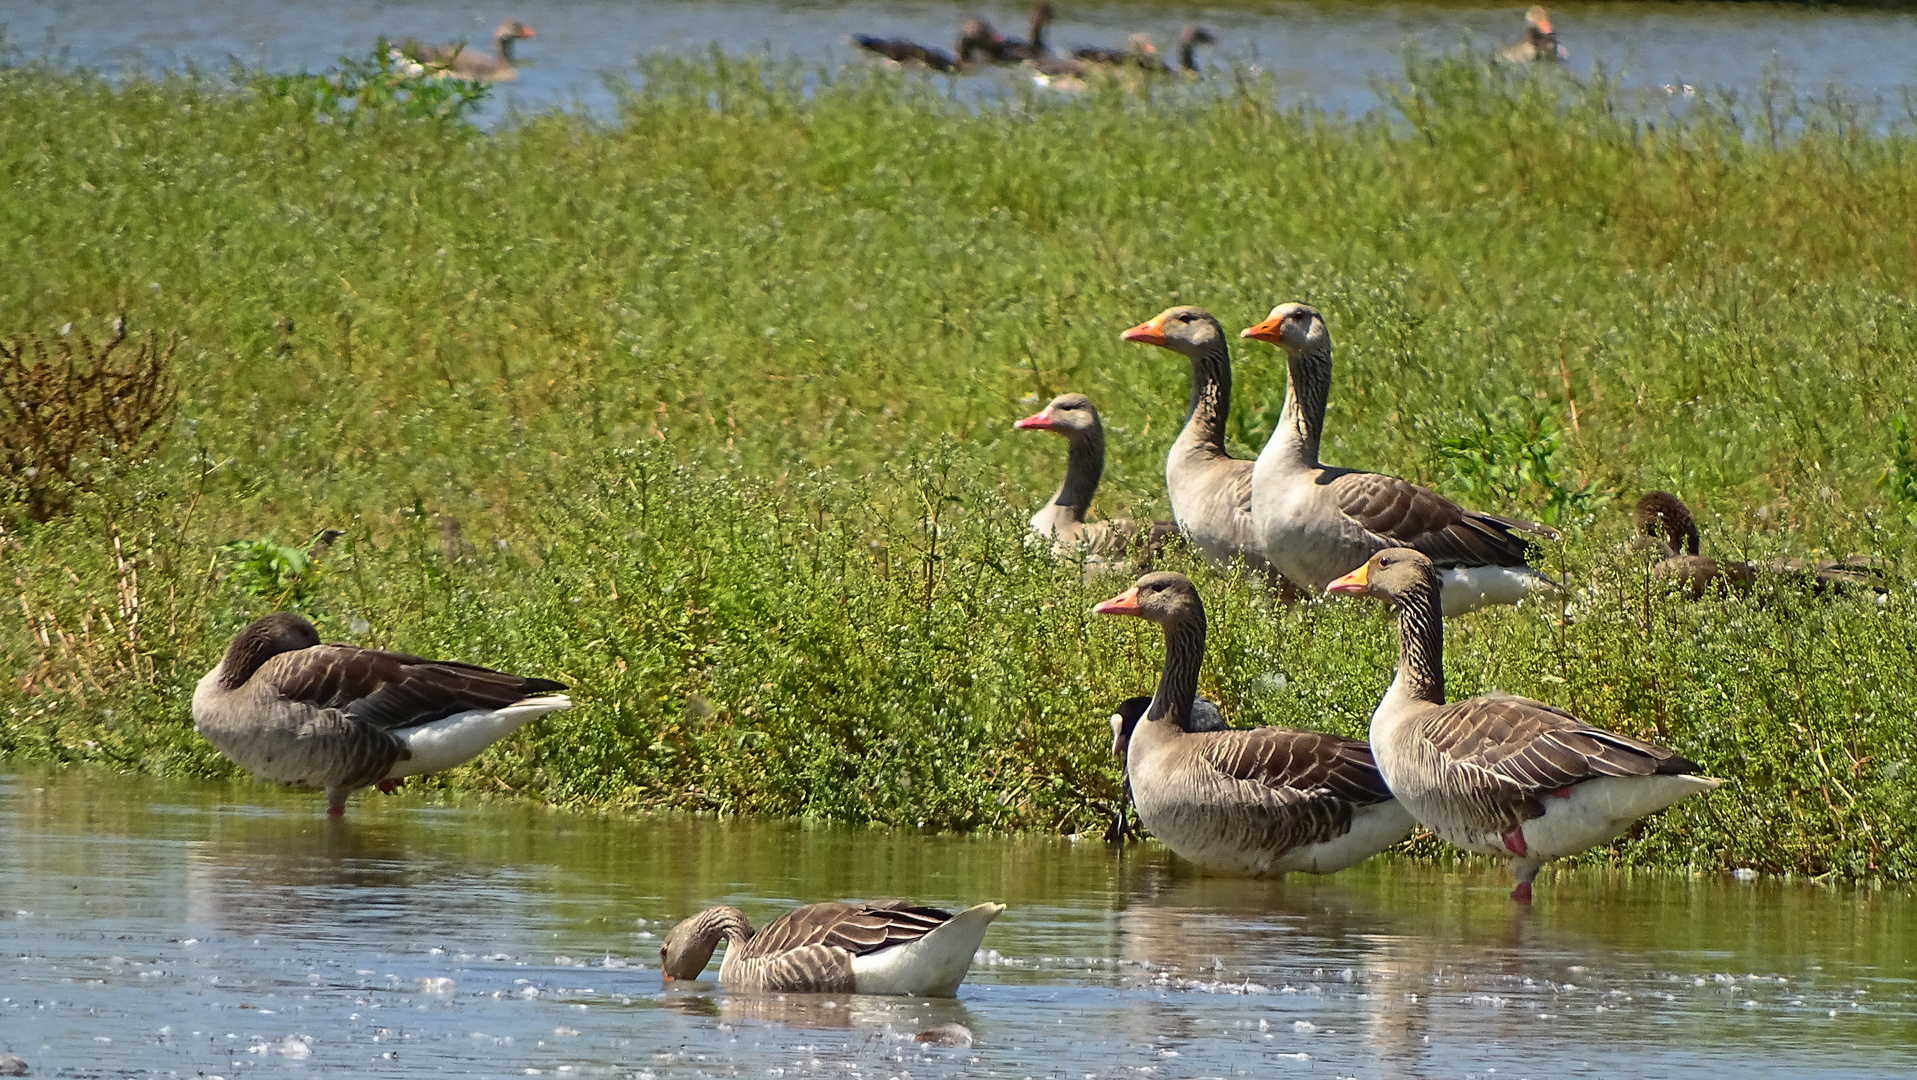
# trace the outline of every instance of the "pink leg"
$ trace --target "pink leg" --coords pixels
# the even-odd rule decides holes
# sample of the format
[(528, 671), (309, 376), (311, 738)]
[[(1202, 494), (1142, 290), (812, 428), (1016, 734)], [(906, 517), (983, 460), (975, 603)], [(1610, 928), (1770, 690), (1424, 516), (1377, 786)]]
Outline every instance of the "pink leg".
[(1528, 846), (1524, 837), (1521, 826), (1517, 826), (1502, 835), (1501, 839), (1508, 851), (1517, 856), (1522, 857), (1528, 853)]
[(405, 782), (405, 778), (394, 778), (384, 779), (378, 782), (375, 786), (382, 794), (389, 794), (403, 786)]
[(343, 817), (344, 807), (343, 803), (330, 803), (327, 812), (328, 817)]
[(1529, 905), (1532, 901), (1532, 883), (1528, 881), (1521, 881), (1514, 889), (1510, 895), (1512, 900)]

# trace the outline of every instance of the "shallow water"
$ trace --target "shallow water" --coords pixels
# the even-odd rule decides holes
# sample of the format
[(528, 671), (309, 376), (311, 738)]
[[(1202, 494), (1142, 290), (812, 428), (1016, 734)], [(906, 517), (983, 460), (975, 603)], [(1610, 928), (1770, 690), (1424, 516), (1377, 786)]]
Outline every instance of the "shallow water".
[[(319, 798), (255, 785), (173, 782), (84, 770), (0, 773), (0, 1049), (26, 1058), (37, 1076), (411, 1075), (689, 1077), (1201, 1076), (1398, 1077), (1631, 1076), (1880, 1077), (1917, 1070), (1917, 953), (1909, 895), (1663, 874), (1547, 873), (1533, 911), (1515, 909), (1500, 871), (1377, 862), (1328, 878), (1265, 884), (1192, 877), (1156, 848), (1041, 838), (924, 837), (887, 831), (685, 819), (612, 819), (551, 813), (524, 804), (431, 804), (410, 796), (358, 798), (343, 823), (325, 820)], [(957, 1001), (731, 996), (706, 983), (663, 990), (656, 968), (659, 937), (672, 921), (712, 902), (735, 903), (759, 921), (803, 900), (888, 896), (955, 906), (996, 898), (1009, 904)], [(951, 1049), (909, 1041), (918, 1030), (963, 1023), (976, 1042)]]
[[(637, 56), (698, 53), (715, 44), (725, 51), (793, 58), (813, 67), (860, 60), (846, 39), (854, 31), (905, 37), (949, 48), (962, 20), (982, 13), (1005, 33), (1023, 36), (1026, 4), (997, 0), (993, 4), (908, 2), (782, 3), (763, 0), (550, 0), (516, 6), (507, 0), (481, 5), (427, 0), (0, 0), (0, 25), (14, 50), (103, 71), (178, 69), (189, 64), (221, 72), (232, 60), (277, 71), (324, 70), (341, 55), (366, 56), (380, 35), (487, 43), (499, 18), (510, 13), (531, 22), (539, 37), (520, 43), (520, 79), (502, 86), (486, 117), (495, 121), (507, 108), (536, 109), (577, 104), (603, 113), (614, 99), (600, 77), (629, 78)], [(1688, 84), (1754, 94), (1769, 71), (1804, 92), (1822, 93), (1829, 84), (1904, 116), (1902, 88), (1917, 86), (1917, 13), (1741, 3), (1660, 3), (1549, 4), (1575, 73), (1588, 73), (1596, 63), (1638, 88)], [(1164, 48), (1187, 21), (1208, 25), (1222, 44), (1204, 54), (1209, 65), (1254, 64), (1275, 72), (1287, 93), (1336, 111), (1363, 112), (1378, 104), (1373, 79), (1400, 77), (1402, 47), (1414, 40), (1428, 51), (1454, 51), (1467, 36), (1481, 48), (1517, 41), (1525, 2), (1497, 5), (1246, 1), (1219, 5), (1055, 5), (1062, 16), (1049, 35), (1054, 46), (1121, 45), (1132, 32), (1149, 31)], [(1001, 70), (966, 80), (967, 88), (1001, 88), (1020, 75)]]

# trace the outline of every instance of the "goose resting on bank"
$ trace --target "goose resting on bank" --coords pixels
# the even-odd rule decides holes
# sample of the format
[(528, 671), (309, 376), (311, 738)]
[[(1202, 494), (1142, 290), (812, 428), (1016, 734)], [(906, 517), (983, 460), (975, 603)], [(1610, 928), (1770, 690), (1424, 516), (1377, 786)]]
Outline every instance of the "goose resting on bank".
[(1182, 574), (1161, 572), (1143, 575), (1131, 589), (1094, 607), (1094, 613), (1138, 616), (1159, 625), (1166, 640), (1166, 657), (1157, 692), (1129, 738), (1126, 771), (1142, 825), (1180, 857), (1213, 871), (1260, 877), (1295, 871), (1330, 873), (1347, 868), (1405, 837), (1414, 823), (1409, 813), (1393, 799), (1365, 742), (1323, 733), (1268, 727), (1196, 733), (1190, 730), (1206, 634), (1204, 606), (1192, 582)]
[(1567, 59), (1569, 55), (1560, 43), (1544, 8), (1540, 6), (1533, 6), (1525, 14), (1526, 28), (1524, 38), (1517, 43), (1501, 51), (1500, 55), (1504, 60), (1514, 63), (1529, 63), (1538, 61), (1555, 62)]
[(1005, 908), (1001, 903), (983, 903), (957, 913), (894, 901), (863, 905), (817, 903), (789, 912), (755, 933), (743, 913), (730, 906), (714, 906), (675, 925), (660, 948), (662, 977), (665, 981), (698, 979), (721, 938), (728, 943), (719, 974), (720, 986), (731, 991), (774, 993), (845, 993), (947, 997), (955, 995), (990, 924)]
[(1170, 522), (1141, 523), (1124, 518), (1088, 523), (1085, 518), (1104, 469), (1104, 435), (1097, 411), (1086, 395), (1070, 393), (1057, 396), (1040, 412), (1014, 422), (1016, 429), (1053, 431), (1065, 437), (1068, 447), (1066, 473), (1055, 495), (1029, 519), (1033, 533), (1053, 541), (1055, 552), (1066, 555), (1084, 547), (1089, 563), (1102, 567), (1143, 539), (1145, 563), (1177, 528)]
[(1242, 557), (1249, 568), (1268, 575), (1271, 565), (1254, 529), (1251, 504), (1253, 462), (1229, 456), (1224, 440), (1231, 396), (1231, 361), (1227, 341), (1219, 322), (1202, 308), (1178, 305), (1122, 333), (1122, 340), (1158, 346), (1186, 356), (1191, 366), (1191, 391), (1185, 423), (1169, 450), (1166, 466), (1167, 492), (1176, 524), (1208, 561), (1225, 566)]
[(1288, 303), (1274, 308), (1269, 318), (1240, 334), (1281, 346), (1288, 359), (1287, 394), (1276, 427), (1251, 470), (1249, 503), (1258, 546), (1285, 577), (1315, 592), (1364, 563), (1376, 550), (1400, 546), (1418, 549), (1436, 561), (1445, 580), (1445, 615), (1456, 615), (1489, 604), (1515, 604), (1535, 590), (1556, 588), (1556, 584), (1526, 565), (1527, 536), (1556, 538), (1555, 531), (1531, 522), (1465, 510), (1432, 491), (1388, 475), (1323, 465), (1318, 455), (1332, 376), (1331, 342), (1320, 314), (1304, 304)]
[(342, 815), (347, 797), (355, 790), (376, 784), (389, 791), (405, 777), (460, 766), (537, 715), (571, 707), (563, 684), (545, 679), (520, 677), (477, 666), (339, 644), (322, 644), (312, 624), (295, 613), (277, 613), (256, 620), (238, 633), (219, 664), (198, 683), (191, 705), (197, 731), (228, 759), (263, 780), (326, 791), (329, 815)]
[(1807, 585), (1814, 594), (1822, 596), (1868, 589), (1881, 593), (1885, 591), (1877, 561), (1867, 556), (1849, 556), (1836, 560), (1810, 561), (1783, 557), (1762, 565), (1739, 560), (1721, 560), (1701, 555), (1701, 536), (1690, 509), (1675, 495), (1664, 491), (1652, 491), (1641, 498), (1633, 509), (1633, 522), (1638, 535), (1633, 546), (1659, 558), (1651, 569), (1652, 579), (1681, 587), (1691, 599), (1699, 599), (1717, 587), (1747, 593), (1762, 574)]
[(490, 54), (472, 47), (455, 44), (436, 45), (422, 44), (410, 39), (401, 45), (401, 50), (423, 64), (443, 69), (461, 78), (483, 81), (508, 81), (517, 77), (517, 70), (514, 66), (513, 47), (517, 40), (536, 37), (536, 31), (522, 22), (509, 19), (502, 22), (494, 31), (494, 51)]
[(1407, 810), (1443, 840), (1466, 851), (1506, 857), (1517, 882), (1511, 898), (1528, 904), (1535, 875), (1547, 861), (1581, 852), (1619, 836), (1635, 822), (1690, 795), (1713, 790), (1724, 781), (1700, 775), (1700, 766), (1656, 745), (1593, 727), (1550, 705), (1511, 695), (1491, 694), (1454, 703), (1445, 702), (1440, 574), (1427, 556), (1413, 549), (1387, 548), (1326, 587), (1329, 592), (1377, 597), (1397, 613), (1401, 651), (1397, 673), (1371, 720), (1370, 745), (1389, 788)]

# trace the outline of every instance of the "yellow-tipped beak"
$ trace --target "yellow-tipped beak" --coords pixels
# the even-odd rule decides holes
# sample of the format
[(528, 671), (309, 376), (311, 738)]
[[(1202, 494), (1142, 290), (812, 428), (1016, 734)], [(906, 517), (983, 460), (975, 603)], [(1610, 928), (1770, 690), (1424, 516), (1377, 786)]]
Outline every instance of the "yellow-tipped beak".
[(1368, 591), (1368, 572), (1369, 562), (1329, 583), (1325, 589), (1328, 594), (1362, 595)]
[(1163, 346), (1168, 344), (1164, 331), (1164, 314), (1124, 331), (1120, 338), (1125, 341)]
[(1279, 326), (1282, 320), (1274, 318), (1269, 318), (1253, 326), (1243, 329), (1240, 333), (1240, 338), (1262, 340), (1274, 343), (1280, 343)]
[(1103, 615), (1138, 615), (1142, 613), (1137, 601), (1137, 588), (1133, 587), (1122, 594), (1095, 605), (1092, 613)]

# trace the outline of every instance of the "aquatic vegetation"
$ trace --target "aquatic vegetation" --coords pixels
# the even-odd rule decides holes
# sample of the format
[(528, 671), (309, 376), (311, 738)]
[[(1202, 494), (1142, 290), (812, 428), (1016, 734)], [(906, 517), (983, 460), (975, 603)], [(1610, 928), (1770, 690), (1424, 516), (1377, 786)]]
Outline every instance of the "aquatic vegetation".
[[(0, 754), (212, 776), (230, 768), (190, 732), (189, 691), (239, 626), (283, 601), (215, 551), (232, 538), (345, 534), (289, 599), (330, 638), (546, 674), (575, 688), (576, 709), (517, 731), (473, 764), (424, 784), (622, 810), (673, 808), (971, 829), (1102, 830), (1120, 793), (1104, 717), (1156, 680), (1151, 630), (1091, 624), (1100, 588), (1028, 536), (1025, 519), (1056, 483), (1057, 453), (1009, 426), (1063, 389), (1097, 400), (1109, 438), (1100, 513), (1164, 518), (1163, 453), (1185, 407), (1185, 365), (1117, 342), (1117, 332), (1171, 303), (1200, 302), (1236, 329), (1292, 298), (1322, 309), (1338, 341), (1327, 460), (1389, 470), (1491, 510), (1533, 517), (1554, 500), (1565, 539), (1542, 557), (1576, 586), (1561, 602), (1479, 613), (1452, 624), (1445, 658), (1455, 694), (1498, 688), (1566, 706), (1591, 723), (1656, 740), (1732, 781), (1586, 858), (1904, 879), (1917, 875), (1908, 724), (1917, 702), (1909, 509), (1881, 486), (1916, 350), (1917, 139), (1813, 102), (1784, 105), (1776, 140), (1742, 104), (1701, 102), (1683, 124), (1651, 126), (1615, 86), (1459, 61), (1415, 63), (1392, 116), (1349, 120), (1283, 107), (1260, 79), (966, 107), (922, 79), (848, 70), (825, 78), (718, 56), (648, 65), (611, 125), (557, 113), (517, 117), (493, 135), (432, 119), (344, 125), (260, 79), (121, 81), (31, 67), (1, 71), (0, 304), (23, 334), (111, 317), (179, 329), (169, 441), (43, 521), (14, 511), (0, 532), (1, 647)], [(1211, 623), (1202, 689), (1233, 719), (1362, 734), (1396, 654), (1383, 614), (1348, 602), (1281, 606), (1175, 554), (1203, 592)], [(1613, 506), (1656, 486), (1697, 503), (1717, 546), (1742, 558), (1860, 552), (1885, 559), (1890, 597), (1813, 599), (1778, 585), (1692, 604), (1667, 594), (1617, 548), (1631, 525)], [(1272, 350), (1239, 351), (1237, 435), (1253, 453), (1284, 377)]]

